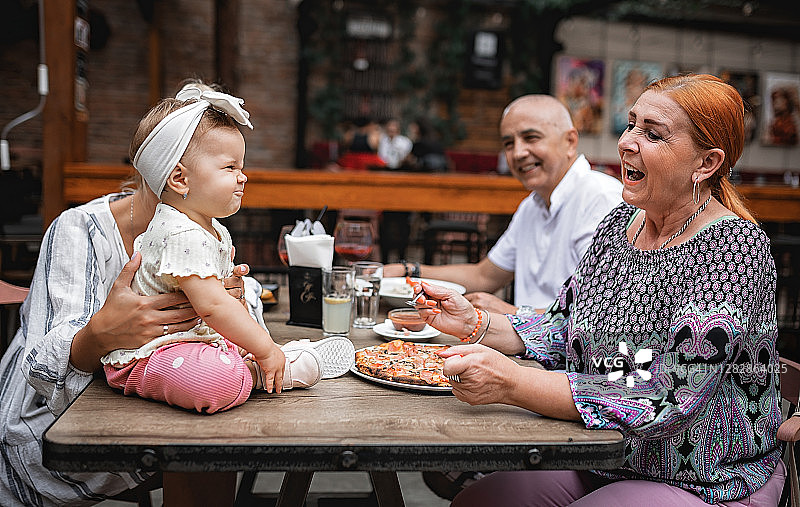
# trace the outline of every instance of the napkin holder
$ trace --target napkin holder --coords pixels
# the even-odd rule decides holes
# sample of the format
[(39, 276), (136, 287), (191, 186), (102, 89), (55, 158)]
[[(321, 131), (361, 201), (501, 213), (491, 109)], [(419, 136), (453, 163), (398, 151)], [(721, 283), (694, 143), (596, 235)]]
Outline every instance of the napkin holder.
[(322, 328), (322, 268), (316, 268), (300, 266), (289, 266), (288, 270), (289, 290), (290, 314), (287, 324), (307, 327)]

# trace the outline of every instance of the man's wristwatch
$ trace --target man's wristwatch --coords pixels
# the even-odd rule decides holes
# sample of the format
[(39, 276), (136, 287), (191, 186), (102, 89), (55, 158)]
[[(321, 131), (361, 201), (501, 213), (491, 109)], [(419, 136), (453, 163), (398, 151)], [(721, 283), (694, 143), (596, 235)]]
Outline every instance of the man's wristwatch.
[(405, 271), (404, 276), (409, 277), (420, 277), (420, 263), (418, 262), (410, 263), (405, 260), (400, 260), (400, 262), (403, 266)]
[(525, 318), (529, 318), (537, 313), (535, 310), (534, 306), (528, 305), (520, 305), (517, 310), (515, 314), (518, 316)]

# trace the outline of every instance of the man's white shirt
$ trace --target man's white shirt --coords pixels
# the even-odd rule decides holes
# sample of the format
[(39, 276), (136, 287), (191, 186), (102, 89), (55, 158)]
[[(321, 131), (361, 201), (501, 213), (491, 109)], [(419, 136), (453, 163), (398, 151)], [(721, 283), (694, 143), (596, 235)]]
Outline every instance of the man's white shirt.
[(411, 140), (407, 137), (402, 135), (397, 135), (390, 139), (387, 135), (382, 135), (379, 141), (378, 152), (378, 156), (386, 163), (389, 168), (395, 169), (399, 167), (404, 159), (411, 151), (413, 144)]
[(546, 308), (551, 305), (564, 281), (571, 276), (587, 249), (598, 224), (621, 201), (622, 185), (617, 179), (592, 169), (585, 157), (580, 155), (553, 191), (549, 209), (543, 199), (533, 192), (521, 202), (507, 229), (487, 255), (489, 260), (501, 269), (514, 272), (515, 296), (515, 305), (530, 305), (536, 308)]

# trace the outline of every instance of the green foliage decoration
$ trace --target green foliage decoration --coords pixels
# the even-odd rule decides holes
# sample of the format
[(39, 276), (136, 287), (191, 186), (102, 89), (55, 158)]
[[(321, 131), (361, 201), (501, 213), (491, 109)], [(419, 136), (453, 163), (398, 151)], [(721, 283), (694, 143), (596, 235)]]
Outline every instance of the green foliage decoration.
[(309, 103), (309, 113), (319, 124), (326, 139), (331, 140), (338, 140), (340, 136), (338, 127), (344, 112), (344, 96), (342, 84), (342, 55), (344, 50), (345, 24), (343, 9), (334, 8), (330, 1), (316, 1), (316, 6), (314, 20), (317, 24), (317, 28), (304, 51), (304, 56), (308, 61), (310, 68), (322, 71), (325, 76), (325, 85), (314, 93)]

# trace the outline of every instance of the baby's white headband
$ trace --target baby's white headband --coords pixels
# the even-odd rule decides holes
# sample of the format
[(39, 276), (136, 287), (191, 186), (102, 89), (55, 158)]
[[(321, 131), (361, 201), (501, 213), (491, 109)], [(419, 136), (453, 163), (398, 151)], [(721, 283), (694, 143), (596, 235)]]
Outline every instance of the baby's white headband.
[(211, 107), (226, 113), (239, 123), (253, 129), (248, 112), (242, 108), (244, 100), (224, 93), (210, 90), (203, 90), (196, 85), (191, 84), (184, 87), (175, 97), (180, 100), (198, 99), (198, 101), (174, 111), (161, 120), (140, 146), (133, 160), (133, 165), (137, 169), (153, 192), (159, 198), (164, 188), (168, 175), (181, 159), (206, 109)]

